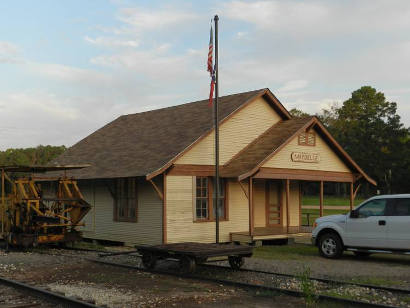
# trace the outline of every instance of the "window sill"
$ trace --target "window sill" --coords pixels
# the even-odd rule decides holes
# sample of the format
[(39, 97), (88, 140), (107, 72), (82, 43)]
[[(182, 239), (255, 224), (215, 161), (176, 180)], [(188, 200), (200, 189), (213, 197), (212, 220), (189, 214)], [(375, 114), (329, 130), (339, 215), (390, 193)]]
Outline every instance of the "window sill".
[[(214, 222), (217, 220), (213, 219), (211, 220), (205, 219), (201, 219), (203, 220), (193, 220), (194, 223), (205, 223)], [(220, 219), (219, 222), (225, 222), (229, 221), (229, 219)]]
[(138, 220), (122, 220), (116, 219), (118, 220), (113, 220), (114, 222), (129, 223), (138, 223)]

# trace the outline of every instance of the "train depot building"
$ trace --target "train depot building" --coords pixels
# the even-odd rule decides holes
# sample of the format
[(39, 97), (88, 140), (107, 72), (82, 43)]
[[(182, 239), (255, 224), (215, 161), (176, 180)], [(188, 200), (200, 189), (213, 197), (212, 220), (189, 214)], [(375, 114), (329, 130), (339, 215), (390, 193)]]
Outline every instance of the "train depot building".
[[(198, 242), (209, 243), (215, 241), (215, 212), (217, 207), (213, 199), (214, 153), (214, 136), (212, 110), (208, 105), (208, 100), (204, 100), (151, 111), (121, 116), (77, 143), (53, 162), (59, 165), (87, 163), (92, 166), (82, 169), (70, 171), (70, 175), (77, 178), (85, 199), (93, 206), (85, 218), (84, 237), (93, 239), (116, 241), (128, 244), (153, 244), (187, 242)], [(221, 242), (247, 242), (283, 238), (305, 231), (301, 224), (301, 186), (306, 181), (320, 182), (322, 201), (324, 182), (337, 182), (350, 183), (352, 203), (354, 186), (360, 180), (376, 184), (352, 159), (334, 139), (316, 117), (293, 118), (268, 88), (259, 90), (221, 97), (219, 101), (220, 127), (220, 171), (221, 179), (219, 207)]]

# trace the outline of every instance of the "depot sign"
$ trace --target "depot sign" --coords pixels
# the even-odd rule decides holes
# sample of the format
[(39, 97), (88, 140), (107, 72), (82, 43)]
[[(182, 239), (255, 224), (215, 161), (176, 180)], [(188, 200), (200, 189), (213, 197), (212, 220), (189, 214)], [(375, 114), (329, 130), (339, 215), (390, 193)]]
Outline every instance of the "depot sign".
[(294, 162), (316, 163), (319, 163), (320, 161), (320, 157), (319, 153), (315, 153), (299, 152), (292, 152), (291, 155), (291, 160)]

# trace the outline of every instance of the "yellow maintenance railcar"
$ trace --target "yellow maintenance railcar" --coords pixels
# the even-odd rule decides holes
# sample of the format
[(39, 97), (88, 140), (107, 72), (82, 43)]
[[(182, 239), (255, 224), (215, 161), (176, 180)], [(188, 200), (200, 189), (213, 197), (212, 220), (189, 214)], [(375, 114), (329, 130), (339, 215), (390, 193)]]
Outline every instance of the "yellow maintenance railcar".
[(77, 185), (77, 181), (66, 176), (46, 177), (39, 176), (40, 173), (55, 171), (64, 171), (86, 167), (82, 166), (52, 166), (48, 167), (38, 166), (0, 166), (1, 174), (1, 235), (8, 245), (23, 247), (34, 247), (39, 244), (72, 242), (81, 239), (81, 233), (75, 228), (84, 224), (80, 222), (92, 207), (86, 202)]

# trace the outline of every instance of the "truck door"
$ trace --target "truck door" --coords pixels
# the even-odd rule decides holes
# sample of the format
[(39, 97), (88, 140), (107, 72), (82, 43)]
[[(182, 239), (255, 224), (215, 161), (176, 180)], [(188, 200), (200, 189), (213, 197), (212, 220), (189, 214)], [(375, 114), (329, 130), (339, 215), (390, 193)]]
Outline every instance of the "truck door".
[(345, 246), (356, 247), (379, 248), (385, 247), (387, 234), (385, 210), (386, 210), (386, 199), (375, 199), (367, 202), (357, 209), (358, 217), (354, 218), (349, 217), (347, 218), (344, 242)]
[(399, 198), (395, 199), (391, 199), (391, 204), (388, 205), (388, 214), (386, 222), (387, 232), (387, 239), (386, 248), (404, 250), (410, 251), (410, 198)]

